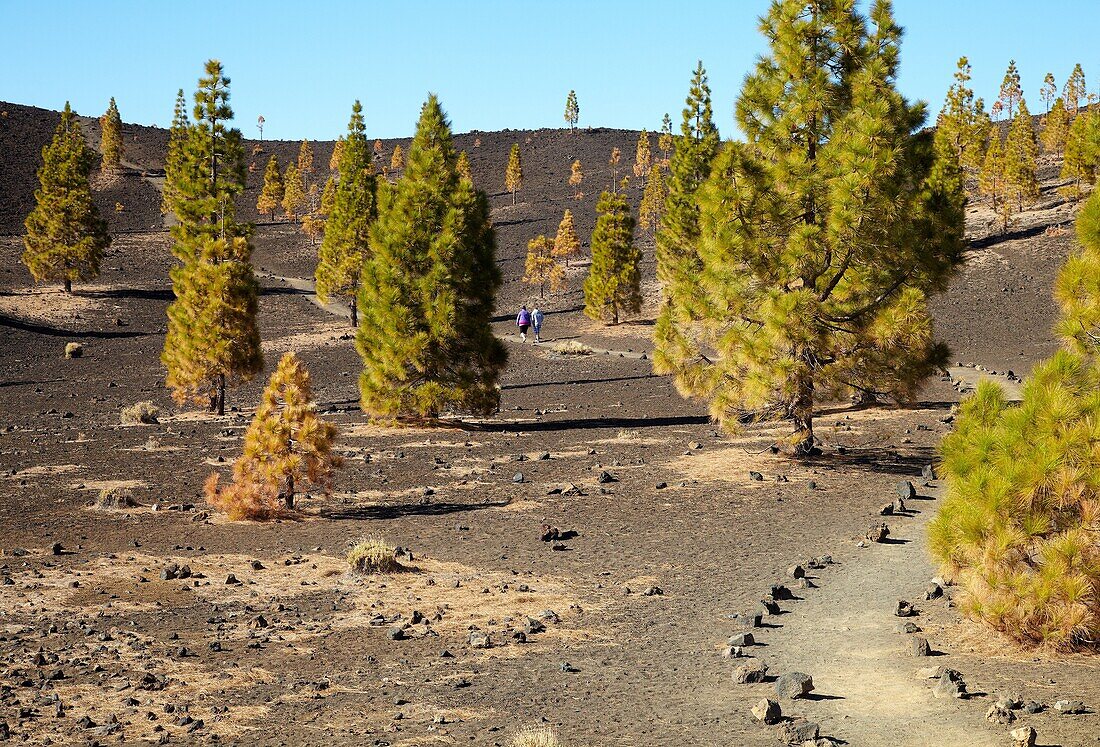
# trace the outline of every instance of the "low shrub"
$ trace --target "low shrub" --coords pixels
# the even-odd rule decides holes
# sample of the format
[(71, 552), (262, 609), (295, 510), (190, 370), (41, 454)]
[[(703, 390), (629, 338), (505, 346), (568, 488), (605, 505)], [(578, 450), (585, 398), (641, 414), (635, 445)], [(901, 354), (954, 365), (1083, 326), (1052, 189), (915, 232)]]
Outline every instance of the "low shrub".
[(216, 509), (225, 513), (230, 520), (267, 520), (276, 517), (285, 506), (273, 484), (247, 479), (237, 479), (223, 488), (219, 488), (220, 477), (219, 473), (211, 473), (204, 486), (204, 490), (207, 502)]
[(130, 488), (120, 487), (112, 487), (101, 490), (99, 494), (95, 505), (97, 509), (108, 510), (116, 510), (136, 507), (139, 505), (133, 496), (133, 492)]
[(542, 727), (528, 727), (523, 729), (514, 736), (511, 743), (511, 747), (563, 747), (563, 743), (558, 739), (550, 727), (540, 726)]
[(360, 573), (388, 573), (393, 572), (401, 568), (395, 557), (395, 549), (387, 544), (379, 537), (375, 536), (364, 539), (355, 544), (348, 552), (347, 560), (352, 569)]
[(74, 342), (70, 342), (65, 345), (64, 356), (67, 359), (79, 358), (83, 356), (84, 348), (80, 343)]
[(593, 354), (593, 349), (589, 346), (577, 340), (569, 340), (556, 343), (553, 347), (553, 350), (562, 355), (567, 355), (584, 356)]
[(151, 401), (140, 401), (130, 406), (122, 409), (120, 417), (123, 424), (158, 424), (159, 410)]

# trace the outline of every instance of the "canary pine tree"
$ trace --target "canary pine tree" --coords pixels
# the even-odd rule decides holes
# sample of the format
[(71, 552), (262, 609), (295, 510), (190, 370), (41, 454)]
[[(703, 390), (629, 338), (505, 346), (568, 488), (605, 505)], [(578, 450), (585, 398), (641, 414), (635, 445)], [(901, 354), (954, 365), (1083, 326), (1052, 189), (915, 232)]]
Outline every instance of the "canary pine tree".
[(1077, 114), (1070, 127), (1064, 150), (1063, 166), (1060, 174), (1061, 178), (1071, 180), (1072, 184), (1064, 188), (1063, 192), (1075, 202), (1082, 196), (1082, 186), (1094, 182), (1097, 154), (1097, 129), (1094, 114), (1086, 110)]
[(1018, 113), (1010, 125), (1005, 145), (1005, 181), (1010, 197), (1015, 200), (1019, 210), (1023, 209), (1024, 203), (1034, 200), (1039, 194), (1037, 171), (1038, 148), (1030, 114), (1025, 100), (1020, 98)]
[(404, 168), (406, 163), (406, 159), (404, 150), (400, 144), (395, 145), (391, 158), (390, 168), (396, 171)]
[(901, 34), (886, 0), (873, 2), (868, 19), (844, 0), (774, 2), (761, 27), (772, 46), (745, 80), (736, 106), (737, 120), (746, 140), (725, 146), (700, 193), (699, 289), (702, 300), (697, 333), (706, 353), (691, 384), (709, 401), (712, 416), (727, 426), (746, 414), (792, 420), (793, 432), (781, 445), (797, 456), (815, 452), (814, 405), (819, 398), (855, 394), (907, 398), (947, 354), (933, 339), (927, 295), (942, 288), (962, 257), (964, 193), (957, 159), (937, 156), (932, 133), (923, 129), (924, 105), (908, 103), (895, 88)]
[(700, 234), (697, 192), (707, 178), (720, 147), (720, 136), (712, 118), (711, 94), (705, 69), (699, 60), (693, 75), (683, 111), (679, 136), (674, 139), (667, 186), (667, 195), (656, 240), (657, 277), (664, 294), (654, 330), (654, 371), (660, 374), (675, 374), (676, 387), (685, 395), (695, 389), (690, 380), (697, 373), (700, 353), (697, 344), (688, 334), (688, 326), (698, 317), (699, 277), (702, 267), (698, 252), (698, 241)]
[(67, 102), (52, 140), (42, 150), (43, 165), (38, 170), (39, 187), (35, 192), (35, 206), (25, 219), (24, 251), (21, 258), (36, 282), (61, 281), (66, 293), (71, 293), (73, 280), (88, 280), (98, 276), (100, 262), (104, 252), (111, 242), (106, 223), (99, 215), (93, 201), (89, 177), (94, 167), (94, 152), (87, 146), (77, 117)]
[(505, 186), (507, 190), (511, 192), (512, 200), (512, 204), (515, 205), (516, 199), (516, 192), (522, 187), (523, 177), (520, 150), (518, 143), (515, 143), (511, 148), (505, 174)]
[(1087, 95), (1087, 90), (1086, 79), (1081, 64), (1077, 63), (1063, 88), (1063, 97), (1069, 111), (1076, 115), (1079, 112), (1081, 99)]
[(984, 109), (984, 103), (981, 98), (975, 99), (973, 91), (969, 86), (971, 68), (966, 56), (958, 60), (955, 81), (950, 88), (937, 122), (937, 138), (952, 149), (962, 165), (973, 172), (980, 169), (987, 139), (991, 130), (991, 122)]
[(639, 210), (639, 221), (644, 230), (654, 234), (659, 226), (667, 195), (664, 177), (658, 164), (653, 164), (648, 175)]
[(256, 207), (257, 212), (261, 214), (267, 213), (273, 219), (275, 211), (279, 206), (284, 196), (284, 186), (276, 155), (272, 155), (265, 169), (263, 186)]
[(292, 351), (284, 354), (262, 395), (260, 404), (244, 438), (243, 453), (233, 466), (233, 483), (219, 489), (218, 473), (212, 474), (205, 487), (208, 503), (225, 512), (231, 520), (272, 518), (283, 508), (293, 510), (295, 494), (303, 483), (327, 493), (331, 490), (334, 470), (341, 465), (341, 458), (331, 451), (337, 435), (336, 426), (316, 414), (309, 374)]
[(635, 177), (642, 178), (646, 177), (652, 164), (652, 156), (648, 132), (644, 128), (639, 134), (636, 149), (636, 156), (633, 171)]
[(461, 177), (472, 182), (472, 171), (468, 156), (465, 150), (459, 152), (456, 168)]
[(567, 267), (573, 257), (579, 256), (581, 249), (580, 241), (575, 229), (573, 216), (570, 210), (566, 209), (559, 224), (553, 244), (553, 256), (558, 259), (564, 259)]
[(641, 309), (639, 261), (640, 252), (633, 243), (634, 222), (626, 195), (604, 190), (597, 204), (597, 220), (591, 239), (592, 263), (583, 287), (585, 303), (584, 313), (592, 319), (618, 324), (622, 315), (636, 313)]
[(121, 162), (123, 151), (122, 126), (121, 118), (114, 97), (111, 97), (107, 111), (100, 117), (101, 135), (101, 170), (105, 175), (117, 174), (121, 169)]
[(1065, 108), (1063, 99), (1058, 97), (1044, 119), (1044, 125), (1040, 137), (1044, 151), (1056, 154), (1062, 153), (1065, 147), (1070, 125), (1068, 113)]
[(218, 60), (209, 60), (195, 94), (194, 123), (181, 124), (172, 168), (167, 171), (171, 211), (177, 219), (171, 230), (174, 240), (172, 251), (181, 264), (171, 269), (175, 299), (168, 307), (168, 327), (161, 359), (167, 370), (166, 381), (177, 401), (207, 402), (218, 414), (224, 414), (226, 387), (249, 381), (261, 370), (263, 361), (256, 319), (259, 288), (252, 271), (250, 238), (251, 226), (236, 223), (234, 200), (243, 191), (246, 171), (240, 131), (226, 126), (234, 115), (229, 104), (229, 82)]
[(1076, 219), (1080, 252), (1069, 259), (1059, 275), (1055, 294), (1063, 312), (1058, 327), (1065, 348), (1035, 367), (1024, 385), (1020, 403), (1010, 403), (997, 383), (986, 382), (961, 406), (955, 429), (941, 443), (942, 469), (947, 482), (947, 495), (929, 530), (930, 545), (946, 577), (959, 583), (960, 610), (1018, 642), (1065, 650), (1094, 645), (1100, 632), (1100, 545), (1094, 540), (1100, 528), (1100, 456), (1093, 445), (1100, 439), (1100, 220), (1100, 193), (1094, 193)]
[(370, 230), (370, 256), (366, 259), (360, 293), (360, 322), (356, 342), (365, 366), (359, 381), (363, 411), (375, 417), (436, 416), (448, 409), (484, 414), (495, 410), (500, 399), (496, 382), (507, 358), (503, 344), (494, 336), (490, 324), (501, 275), (495, 261), (496, 242), (485, 194), (459, 175), (450, 124), (434, 94), (423, 106), (404, 173), (393, 187), (381, 190), (378, 216)]
[(282, 205), (285, 215), (289, 220), (294, 221), (307, 209), (307, 197), (302, 176), (294, 160), (287, 165), (283, 178), (284, 190)]
[(364, 262), (369, 252), (369, 229), (377, 214), (376, 196), (377, 184), (369, 143), (366, 137), (361, 105), (358, 99), (353, 105), (338, 169), (341, 177), (336, 186), (315, 273), (317, 295), (324, 303), (337, 296), (346, 299), (350, 308), (350, 322), (353, 327), (358, 326), (358, 296)]
[(983, 160), (982, 168), (979, 173), (979, 192), (989, 197), (994, 211), (1002, 220), (1006, 230), (1012, 214), (1012, 202), (1008, 197), (1008, 189), (1006, 176), (1005, 151), (1004, 144), (999, 134), (995, 132), (991, 138)]
[(175, 184), (178, 180), (178, 175), (182, 167), (183, 151), (190, 125), (186, 99), (183, 90), (179, 88), (176, 99), (173, 118), (169, 131), (168, 142), (165, 161), (165, 169), (166, 177), (162, 191), (161, 213), (165, 215), (172, 212), (172, 206), (177, 198), (175, 191)]
[(304, 139), (300, 142), (299, 152), (297, 158), (297, 168), (304, 183), (309, 183), (311, 179), (313, 172), (314, 152), (308, 140)]
[(553, 254), (554, 244), (544, 235), (539, 235), (528, 242), (525, 266), (525, 273), (522, 280), (526, 284), (539, 286), (539, 299), (543, 298), (546, 285), (549, 285), (551, 294), (560, 289), (565, 279), (565, 271)]
[(1048, 72), (1045, 77), (1042, 87), (1040, 89), (1040, 96), (1044, 101), (1048, 114), (1051, 110), (1051, 108), (1057, 94), (1057, 85), (1053, 73)]
[(667, 167), (674, 143), (673, 138), (671, 116), (666, 112), (663, 117), (661, 130), (658, 140), (658, 147), (661, 153), (662, 165)]
[(574, 200), (580, 200), (583, 196), (579, 189), (584, 177), (581, 161), (577, 159), (572, 163), (570, 176), (568, 182), (570, 186), (574, 188)]
[(326, 180), (321, 196), (319, 207), (317, 211), (318, 215), (327, 219), (331, 214), (335, 203), (335, 199), (337, 183), (335, 173)]
[(569, 123), (571, 133), (575, 132), (576, 125), (579, 119), (579, 106), (576, 95), (574, 90), (570, 90), (567, 97), (564, 114), (564, 119)]
[(344, 137), (342, 136), (337, 139), (334, 145), (332, 153), (329, 162), (329, 171), (334, 175), (338, 177), (339, 173), (339, 164), (341, 159), (344, 146)]
[(1013, 119), (1015, 107), (1023, 97), (1021, 78), (1014, 60), (1011, 59), (1000, 88), (998, 100), (1008, 115), (1009, 119)]

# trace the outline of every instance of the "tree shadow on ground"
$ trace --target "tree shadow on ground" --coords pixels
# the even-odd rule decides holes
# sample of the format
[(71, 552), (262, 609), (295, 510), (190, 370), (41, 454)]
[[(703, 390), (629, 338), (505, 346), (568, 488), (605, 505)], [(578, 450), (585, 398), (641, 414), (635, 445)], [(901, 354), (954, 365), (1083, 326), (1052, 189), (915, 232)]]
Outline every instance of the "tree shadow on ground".
[(710, 417), (705, 415), (695, 416), (632, 417), (598, 418), (583, 418), (538, 422), (488, 422), (476, 424), (466, 423), (464, 427), (473, 430), (489, 432), (526, 432), (607, 429), (654, 428), (693, 425), (705, 425), (711, 422)]
[(833, 453), (807, 458), (800, 461), (804, 466), (832, 468), (866, 472), (920, 477), (923, 468), (935, 460), (937, 453), (934, 447), (909, 447), (913, 453), (899, 454), (894, 447), (868, 447), (858, 448), (849, 447), (844, 454)]
[(655, 374), (646, 374), (642, 375), (616, 377), (597, 379), (586, 379), (555, 381), (537, 382), (505, 385), (500, 388), (503, 390), (515, 390), (551, 386), (565, 386), (610, 383), (657, 378)]
[(166, 301), (174, 301), (175, 295), (171, 289), (120, 288), (82, 291), (78, 294), (85, 297), (104, 299), (136, 299)]
[(140, 331), (109, 331), (87, 330), (69, 330), (42, 324), (38, 324), (17, 319), (0, 313), (0, 327), (7, 327), (37, 334), (58, 337), (102, 339), (131, 338), (159, 334), (158, 332)]
[(319, 514), (323, 518), (337, 520), (386, 520), (417, 516), (439, 516), (492, 508), (499, 508), (508, 505), (508, 501), (496, 501), (496, 502), (472, 504), (452, 503), (408, 504), (376, 505), (344, 508), (322, 509)]

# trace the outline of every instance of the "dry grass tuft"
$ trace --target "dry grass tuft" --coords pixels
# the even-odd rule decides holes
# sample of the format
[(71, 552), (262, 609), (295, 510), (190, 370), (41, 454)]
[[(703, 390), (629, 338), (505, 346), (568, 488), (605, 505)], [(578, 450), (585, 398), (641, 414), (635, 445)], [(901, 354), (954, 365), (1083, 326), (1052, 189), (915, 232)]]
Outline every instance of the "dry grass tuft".
[(588, 345), (577, 340), (569, 340), (556, 343), (550, 348), (555, 352), (561, 355), (574, 356), (585, 356), (593, 354), (593, 349)]
[(385, 543), (380, 537), (373, 536), (360, 541), (352, 547), (347, 556), (347, 560), (352, 569), (360, 573), (391, 573), (401, 569), (401, 565), (396, 561), (394, 548)]
[(550, 727), (526, 727), (516, 734), (511, 741), (511, 747), (563, 747), (563, 743), (558, 739)]
[(116, 486), (102, 489), (99, 494), (95, 506), (97, 508), (105, 510), (116, 510), (136, 507), (139, 505), (133, 496), (132, 490), (127, 487)]
[(123, 424), (158, 424), (159, 410), (151, 401), (139, 401), (132, 405), (121, 410), (120, 419)]

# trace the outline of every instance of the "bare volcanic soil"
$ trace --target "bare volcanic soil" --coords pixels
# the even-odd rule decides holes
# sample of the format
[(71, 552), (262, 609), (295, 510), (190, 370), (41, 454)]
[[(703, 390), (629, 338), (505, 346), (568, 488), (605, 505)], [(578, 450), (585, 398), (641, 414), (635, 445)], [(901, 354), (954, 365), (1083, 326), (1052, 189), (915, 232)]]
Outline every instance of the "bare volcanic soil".
[[(1043, 744), (1090, 745), (1100, 733), (1098, 667), (1092, 658), (1018, 652), (959, 619), (947, 598), (920, 597), (935, 571), (923, 548), (923, 524), (934, 514), (940, 485), (921, 476), (951, 424), (951, 407), (978, 377), (994, 376), (1008, 385), (1053, 348), (1051, 282), (1070, 245), (1073, 206), (1062, 203), (1048, 178), (1042, 201), (1008, 234), (993, 233), (982, 205), (971, 211), (974, 246), (968, 265), (935, 304), (937, 323), (960, 363), (908, 407), (825, 406), (818, 421), (824, 455), (796, 464), (767, 451), (783, 426), (750, 426), (733, 435), (716, 430), (701, 404), (685, 401), (649, 367), (650, 333), (656, 299), (651, 238), (639, 231), (647, 305), (641, 317), (612, 328), (594, 324), (580, 313), (584, 261), (570, 271), (569, 288), (541, 302), (547, 314), (543, 345), (520, 344), (512, 322), (518, 303), (539, 300), (520, 282), (527, 240), (555, 230), (563, 209), (572, 208), (585, 246), (594, 222), (594, 197), (613, 178), (606, 160), (615, 145), (629, 162), (637, 132), (604, 130), (468, 133), (455, 138), (471, 157), (475, 182), (490, 194), (504, 278), (494, 327), (510, 349), (498, 414), (435, 428), (389, 428), (370, 423), (358, 409), (359, 360), (346, 318), (316, 305), (308, 289), (317, 251), (294, 226), (262, 218), (254, 237), (266, 371), (230, 394), (225, 418), (172, 404), (160, 364), (172, 261), (157, 192), (165, 132), (126, 125), (127, 174), (97, 198), (116, 235), (98, 279), (67, 296), (55, 287), (35, 287), (19, 261), (21, 219), (32, 203), (39, 152), (58, 119), (54, 112), (8, 104), (0, 122), (0, 489), (0, 739), (36, 744), (143, 743), (286, 745), (505, 745), (524, 725), (549, 724), (568, 745), (776, 745), (812, 720), (819, 733), (852, 745), (1008, 744), (1008, 726), (985, 720), (995, 696), (1012, 693), (1045, 706), (1037, 715), (1017, 710), (1014, 725), (1034, 724)], [(320, 409), (339, 426), (344, 466), (333, 495), (305, 495), (298, 516), (270, 523), (227, 522), (204, 503), (201, 484), (212, 471), (229, 471), (263, 385), (282, 351), (296, 351), (311, 372)], [(352, 573), (343, 557), (354, 542), (376, 535), (401, 548), (399, 572), (369, 577)], [(775, 697), (774, 678), (794, 670), (815, 678), (810, 699), (781, 700), (785, 722), (765, 727), (749, 711), (763, 697)], [(919, 600), (917, 622), (941, 657), (912, 659), (893, 613), (899, 596)], [(971, 698), (940, 700), (915, 672), (926, 664), (950, 667), (965, 677)], [(759, 622), (741, 660), (721, 656), (777, 582), (791, 591)], [(264, 163), (272, 152), (285, 164), (298, 143), (247, 143), (259, 147), (240, 213), (251, 220)], [(502, 182), (509, 147), (522, 147), (526, 180), (514, 205)], [(148, 399), (160, 410), (155, 424), (123, 424), (121, 409)], [(102, 489), (129, 488), (136, 505), (115, 510), (93, 507)], [(732, 675), (752, 657), (770, 667), (764, 683), (737, 685)], [(893, 517), (879, 515), (907, 479), (919, 495)], [(566, 179), (575, 157), (585, 165), (584, 197), (576, 201)], [(890, 523), (892, 542), (859, 547), (870, 524)], [(324, 181), (333, 143), (315, 143), (315, 180)], [(1082, 700), (1086, 713), (1060, 716), (1051, 706), (1060, 699)], [(567, 340), (588, 346), (586, 356), (558, 352)], [(64, 358), (69, 341), (83, 345), (82, 357)], [(542, 541), (544, 525), (558, 530), (559, 539)], [(387, 163), (395, 141), (385, 141), (379, 158)]]

